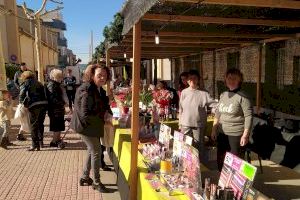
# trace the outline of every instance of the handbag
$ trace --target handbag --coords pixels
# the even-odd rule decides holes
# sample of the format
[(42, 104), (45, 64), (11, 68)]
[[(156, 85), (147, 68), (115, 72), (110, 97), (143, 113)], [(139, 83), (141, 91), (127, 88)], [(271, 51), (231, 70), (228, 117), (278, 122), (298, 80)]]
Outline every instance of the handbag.
[(27, 108), (23, 105), (25, 104), (18, 104), (15, 114), (14, 119), (18, 119), (20, 122), (21, 127), (20, 130), (25, 131), (23, 132), (29, 133), (31, 132), (31, 128), (29, 112)]
[(80, 118), (79, 114), (77, 110), (74, 110), (74, 111), (72, 115), (70, 127), (76, 132), (78, 133), (82, 133), (85, 127)]

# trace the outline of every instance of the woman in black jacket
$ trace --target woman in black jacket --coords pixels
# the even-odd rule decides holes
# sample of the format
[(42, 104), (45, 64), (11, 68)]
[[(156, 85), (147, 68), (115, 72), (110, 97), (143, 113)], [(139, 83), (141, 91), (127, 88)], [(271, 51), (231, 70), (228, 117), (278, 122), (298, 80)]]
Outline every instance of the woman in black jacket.
[[(97, 65), (89, 65), (85, 71), (84, 78), (84, 83), (78, 88), (76, 93), (75, 98), (74, 110), (71, 122), (71, 128), (81, 135), (82, 139), (87, 146), (88, 152), (87, 160), (86, 161), (83, 172), (83, 175), (80, 180), (80, 185), (84, 185), (86, 183), (89, 185), (93, 184), (93, 188), (98, 190), (101, 192), (109, 192), (107, 188), (101, 183), (99, 170), (100, 166), (100, 158), (101, 154), (100, 141), (100, 137), (102, 137), (104, 133), (104, 117), (107, 112), (111, 113), (109, 105), (109, 100), (102, 86), (106, 84), (110, 77), (110, 72), (108, 68)], [(89, 177), (90, 171), (93, 168), (93, 175), (94, 181)]]
[(20, 86), (20, 91), (19, 102), (24, 104), (28, 109), (29, 113), (32, 142), (32, 146), (29, 149), (30, 152), (35, 150), (39, 151), (41, 146), (43, 142), (44, 126), (45, 115), (46, 115), (48, 101), (47, 100), (44, 87), (37, 79), (36, 81), (35, 75), (30, 71), (26, 71), (22, 73), (21, 78), (23, 82)]
[(64, 147), (64, 144), (60, 136), (62, 131), (66, 130), (65, 129), (65, 121), (64, 123), (65, 106), (64, 108), (65, 102), (63, 96), (63, 91), (61, 85), (61, 84), (63, 80), (63, 74), (61, 70), (57, 69), (53, 69), (50, 73), (50, 80), (47, 85), (47, 90), (46, 90), (48, 102), (48, 115), (50, 119), (50, 129), (53, 133), (53, 138), (51, 142), (50, 143), (50, 147)]

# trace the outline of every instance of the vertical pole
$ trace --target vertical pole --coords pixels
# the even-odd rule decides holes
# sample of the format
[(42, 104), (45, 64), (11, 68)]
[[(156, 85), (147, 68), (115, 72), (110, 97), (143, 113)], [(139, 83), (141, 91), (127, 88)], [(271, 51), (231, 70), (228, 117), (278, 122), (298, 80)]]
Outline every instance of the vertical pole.
[(155, 57), (154, 62), (154, 85), (158, 84), (157, 83), (157, 67), (158, 69), (157, 64), (157, 60)]
[[(110, 54), (109, 50), (106, 50), (106, 65), (110, 70), (111, 72), (110, 59)], [(112, 98), (112, 95), (110, 85), (110, 81), (108, 81), (107, 84), (107, 96), (110, 98)]]
[(133, 30), (133, 76), (132, 74), (133, 79), (132, 100), (132, 106), (131, 129), (132, 133), (131, 142), (131, 160), (130, 183), (130, 195), (129, 199), (134, 200), (138, 199), (137, 198), (137, 177), (138, 173), (137, 168), (138, 143), (139, 127), (139, 95), (140, 81), (141, 49), (141, 20), (134, 25)]
[(38, 80), (42, 83), (44, 83), (44, 75), (42, 63), (41, 52), (41, 23), (39, 15), (37, 15), (36, 18), (35, 23), (36, 21), (35, 28), (35, 42), (36, 52), (37, 64), (38, 76)]
[(213, 83), (213, 89), (212, 87), (213, 91), (212, 90), (213, 95), (212, 93), (213, 98), (216, 98), (216, 90), (215, 92), (216, 88), (216, 53), (217, 52), (213, 51), (213, 78), (212, 76), (213, 80), (212, 79)]
[[(0, 31), (0, 84), (1, 82), (0, 86), (0, 90), (5, 90), (7, 89), (6, 80), (6, 72), (5, 63), (3, 49), (1, 30)], [(0, 16), (1, 18), (1, 14), (0, 12)]]
[(257, 70), (257, 80), (256, 97), (256, 114), (259, 114), (260, 109), (261, 105), (261, 78), (262, 62), (262, 56), (263, 48), (261, 44), (259, 46), (259, 64)]
[(199, 65), (200, 71), (200, 88), (203, 89), (205, 88), (204, 79), (204, 75), (203, 64), (202, 59), (203, 61), (203, 54), (200, 54), (199, 57), (199, 63), (200, 67)]

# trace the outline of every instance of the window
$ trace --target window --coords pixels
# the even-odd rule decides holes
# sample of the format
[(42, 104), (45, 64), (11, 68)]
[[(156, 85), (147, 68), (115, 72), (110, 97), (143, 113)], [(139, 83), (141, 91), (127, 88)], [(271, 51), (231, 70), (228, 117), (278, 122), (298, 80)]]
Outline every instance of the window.
[(284, 48), (280, 48), (279, 50), (278, 48), (276, 52), (277, 56), (276, 54), (277, 60), (277, 85), (279, 89), (283, 89), (284, 88), (285, 78), (285, 68), (286, 50)]
[(227, 69), (235, 68), (239, 69), (240, 67), (240, 52), (236, 52), (232, 53), (228, 53), (227, 56)]
[(300, 86), (300, 56), (294, 56), (293, 61), (293, 84), (298, 85), (296, 86)]

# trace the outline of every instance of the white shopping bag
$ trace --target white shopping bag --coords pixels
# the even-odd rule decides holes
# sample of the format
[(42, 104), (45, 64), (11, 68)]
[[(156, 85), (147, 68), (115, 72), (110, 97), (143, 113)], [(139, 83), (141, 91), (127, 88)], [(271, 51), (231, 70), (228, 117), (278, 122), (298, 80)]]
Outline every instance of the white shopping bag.
[(20, 122), (21, 127), (20, 130), (25, 131), (23, 132), (29, 133), (31, 132), (31, 128), (29, 116), (29, 112), (27, 108), (22, 104), (19, 104), (17, 107), (14, 118), (19, 120)]
[(113, 116), (109, 113), (107, 111), (104, 117), (105, 122), (104, 127), (104, 133), (103, 137), (100, 138), (101, 144), (106, 147), (112, 147), (114, 142), (114, 127), (112, 123)]

